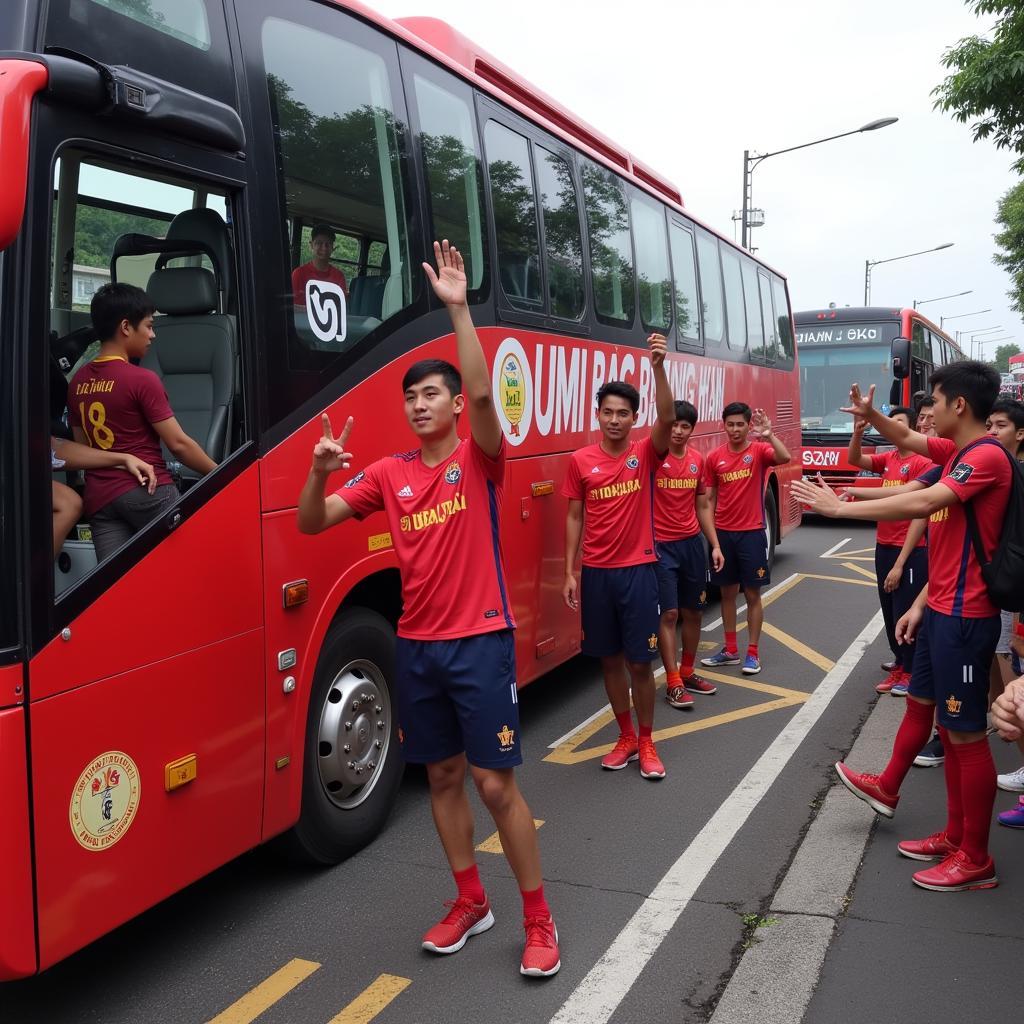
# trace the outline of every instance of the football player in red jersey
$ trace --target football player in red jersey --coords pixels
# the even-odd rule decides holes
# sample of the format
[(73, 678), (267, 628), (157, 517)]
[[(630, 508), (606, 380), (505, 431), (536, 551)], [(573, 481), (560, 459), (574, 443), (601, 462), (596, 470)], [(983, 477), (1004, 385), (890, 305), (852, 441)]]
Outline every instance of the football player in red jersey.
[[(438, 269), (423, 265), (434, 292), (451, 315), (461, 370), (442, 360), (419, 361), (406, 372), (403, 382), (406, 415), (420, 448), (372, 463), (331, 494), (324, 496), (329, 475), (352, 464), (346, 446), (353, 424), (350, 416), (339, 438), (335, 438), (327, 414), (298, 507), (299, 530), (316, 534), (347, 519), (385, 511), (402, 576), (404, 610), (398, 625), (395, 677), (404, 759), (426, 765), (434, 821), (459, 892), (448, 914), (423, 936), (423, 948), (436, 953), (455, 953), (469, 937), (489, 929), (495, 922), (475, 864), (473, 815), (465, 790), (467, 763), (478, 792), (494, 820), (522, 894), (526, 943), (519, 970), (527, 976), (553, 976), (560, 968), (557, 934), (544, 893), (534, 820), (515, 782), (513, 767), (521, 763), (512, 616), (500, 547), (498, 515), (505, 472), (506, 445), (491, 393), (491, 377), (466, 302), (467, 283), (462, 255), (446, 241), (433, 244)], [(457, 417), (467, 412), (471, 437), (462, 441), (457, 432)]]
[[(658, 657), (659, 609), (653, 517), (654, 474), (667, 454), (675, 409), (665, 369), (666, 338), (654, 333), (648, 339), (655, 388), (657, 419), (649, 436), (639, 441), (630, 436), (638, 418), (639, 394), (633, 386), (618, 380), (605, 383), (595, 396), (602, 440), (572, 453), (562, 492), (569, 500), (566, 530), (564, 601), (573, 610), (582, 605), (583, 653), (600, 658), (606, 691), (621, 732), (615, 747), (601, 762), (603, 768), (618, 771), (637, 758), (643, 778), (664, 779), (665, 771), (652, 739), (655, 685), (651, 662)], [(582, 538), (582, 578), (577, 582), (575, 565)], [(639, 738), (634, 730), (630, 705), (631, 692), (639, 727)]]
[(908, 613), (897, 624), (897, 640), (917, 643), (906, 708), (888, 765), (880, 775), (854, 772), (841, 762), (836, 765), (841, 781), (854, 794), (886, 817), (894, 816), (903, 779), (928, 736), (936, 713), (946, 757), (947, 817), (946, 828), (926, 838), (901, 842), (897, 850), (909, 859), (940, 862), (937, 866), (916, 872), (912, 881), (928, 890), (949, 891), (992, 887), (999, 883), (987, 845), (996, 788), (996, 771), (986, 736), (989, 670), (1000, 631), (1000, 615), (989, 596), (969, 533), (965, 504), (970, 501), (984, 552), (995, 552), (1010, 494), (1012, 465), (997, 438), (987, 435), (985, 422), (998, 394), (1000, 377), (991, 367), (972, 360), (944, 365), (931, 376), (935, 437), (926, 437), (873, 409), (873, 386), (866, 397), (854, 383), (848, 412), (861, 417), (895, 445), (930, 457), (943, 470), (939, 482), (921, 489), (851, 504), (842, 503), (823, 482), (796, 481), (792, 493), (818, 514), (873, 520), (929, 517), (929, 582)]

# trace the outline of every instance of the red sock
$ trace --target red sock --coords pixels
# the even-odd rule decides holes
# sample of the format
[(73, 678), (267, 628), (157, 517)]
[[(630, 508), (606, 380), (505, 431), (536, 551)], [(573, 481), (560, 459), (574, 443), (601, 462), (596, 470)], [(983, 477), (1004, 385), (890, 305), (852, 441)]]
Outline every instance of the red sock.
[(688, 678), (693, 674), (695, 657), (695, 652), (682, 651), (682, 660), (679, 669), (679, 673), (682, 678)]
[(996, 790), (996, 771), (987, 737), (958, 746), (956, 755), (959, 771), (964, 820), (961, 848), (975, 864), (982, 864), (988, 861), (988, 841), (993, 807)]
[(650, 739), (652, 736), (653, 727), (650, 725), (645, 726), (640, 724), (639, 729), (639, 739)]
[(897, 795), (904, 779), (917, 755), (928, 740), (931, 734), (935, 706), (907, 698), (905, 714), (896, 735), (890, 760), (879, 779), (879, 784), (885, 792), (891, 795)]
[(459, 871), (452, 871), (460, 897), (467, 897), (477, 904), (481, 904), (486, 900), (485, 892), (480, 879), (477, 865), (473, 864), (469, 868)]
[(524, 917), (531, 917), (536, 916), (547, 917), (551, 916), (550, 909), (544, 895), (543, 884), (536, 889), (531, 891), (520, 890), (523, 902)]
[(959, 763), (956, 745), (951, 742), (947, 730), (939, 725), (938, 731), (942, 741), (944, 752), (944, 770), (947, 793), (947, 823), (945, 829), (947, 838), (954, 846), (960, 846), (963, 838), (963, 809)]
[(737, 638), (737, 632), (725, 632), (725, 639), (724, 650), (735, 653), (738, 649)]
[(758, 644), (752, 643), (748, 645), (747, 655), (756, 659), (758, 656)]
[(681, 685), (681, 673), (678, 671), (666, 671), (666, 684), (668, 689)]
[(630, 710), (616, 714), (615, 717), (620, 729), (620, 733), (625, 736), (634, 736), (635, 734), (633, 723), (632, 714)]

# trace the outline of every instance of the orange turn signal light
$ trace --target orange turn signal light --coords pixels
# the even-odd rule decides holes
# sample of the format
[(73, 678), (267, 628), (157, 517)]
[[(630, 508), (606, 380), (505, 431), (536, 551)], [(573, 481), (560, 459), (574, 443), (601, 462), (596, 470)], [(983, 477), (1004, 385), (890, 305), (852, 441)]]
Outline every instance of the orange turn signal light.
[(296, 607), (307, 602), (309, 597), (309, 589), (308, 580), (299, 580), (283, 585), (283, 607), (286, 609)]

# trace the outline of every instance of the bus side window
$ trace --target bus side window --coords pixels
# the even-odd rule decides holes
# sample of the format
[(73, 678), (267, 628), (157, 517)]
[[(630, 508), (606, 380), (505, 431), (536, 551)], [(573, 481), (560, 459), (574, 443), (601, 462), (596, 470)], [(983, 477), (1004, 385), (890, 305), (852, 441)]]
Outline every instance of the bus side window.
[(763, 323), (761, 315), (757, 267), (755, 263), (744, 255), (741, 259), (741, 268), (747, 324), (747, 342), (750, 358), (757, 362), (763, 362), (765, 357), (765, 343)]
[(672, 308), (671, 277), (663, 208), (639, 195), (633, 195), (630, 204), (637, 264), (637, 273), (641, 321), (645, 329), (668, 335), (672, 324)]
[(541, 282), (537, 205), (528, 141), (525, 137), (490, 119), (485, 127), (485, 143), (497, 246), (499, 278), (503, 295), (510, 305), (517, 309), (530, 312), (542, 312), (544, 304)]
[(772, 292), (774, 299), (776, 322), (778, 326), (778, 348), (777, 365), (791, 367), (794, 359), (794, 343), (792, 327), (792, 321), (784, 283), (781, 279), (773, 275), (771, 279)]
[(774, 319), (772, 295), (768, 275), (760, 270), (757, 275), (759, 284), (762, 314), (763, 330), (766, 341), (765, 350), (765, 360), (767, 364), (774, 365), (778, 359), (777, 330)]
[(720, 242), (721, 257), (725, 290), (729, 348), (741, 352), (745, 349), (747, 330), (741, 267), (739, 253), (726, 243)]
[(579, 320), (584, 311), (585, 297), (583, 273), (583, 251), (580, 218), (575, 183), (570, 165), (559, 156), (535, 144), (533, 148), (537, 174), (538, 190), (542, 208), (548, 287), (549, 312), (552, 316), (570, 320)]
[(725, 325), (721, 267), (719, 256), (718, 240), (712, 235), (698, 228), (696, 233), (699, 269), (702, 299), (705, 341), (710, 345), (720, 346), (723, 340)]
[(701, 348), (701, 319), (699, 313), (699, 304), (693, 234), (690, 230), (673, 221), (669, 230), (674, 286), (674, 302), (678, 338), (681, 347)]
[(631, 327), (634, 321), (635, 301), (634, 272), (627, 205), (619, 179), (609, 171), (583, 160), (582, 171), (584, 196), (590, 243), (590, 258), (595, 309), (599, 321), (618, 327)]

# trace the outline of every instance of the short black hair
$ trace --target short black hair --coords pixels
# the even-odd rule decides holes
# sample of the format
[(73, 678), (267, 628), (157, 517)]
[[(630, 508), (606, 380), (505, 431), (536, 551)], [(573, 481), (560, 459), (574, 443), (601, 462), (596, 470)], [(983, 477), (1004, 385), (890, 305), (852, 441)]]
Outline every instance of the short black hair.
[(890, 409), (889, 414), (888, 414), (890, 418), (901, 414), (906, 416), (909, 424), (913, 424), (916, 420), (916, 415), (912, 409), (906, 406), (896, 406)]
[(682, 421), (688, 422), (691, 426), (695, 426), (698, 420), (698, 412), (695, 406), (691, 402), (684, 400), (677, 400), (674, 403), (675, 422)]
[(403, 392), (432, 375), (439, 375), (453, 398), (462, 393), (462, 380), (460, 372), (454, 365), (447, 361), (438, 359), (426, 359), (414, 363), (406, 372), (402, 381)]
[(623, 381), (609, 381), (600, 388), (596, 395), (596, 407), (600, 408), (605, 398), (610, 396), (622, 398), (628, 402), (634, 414), (638, 414), (640, 401), (639, 393), (635, 387)]
[(926, 396), (920, 400), (917, 406), (918, 416), (923, 409), (932, 407), (936, 404), (934, 398), (930, 396)]
[(1024, 429), (1024, 403), (1018, 400), (1007, 398), (998, 398), (991, 408), (990, 415), (997, 413), (1004, 413), (1013, 423), (1016, 430)]
[(98, 339), (103, 342), (113, 339), (121, 322), (127, 320), (133, 328), (137, 328), (141, 321), (155, 313), (155, 305), (146, 292), (142, 289), (129, 284), (116, 282), (102, 285), (93, 296), (90, 309), (92, 325)]
[(320, 223), (313, 226), (310, 237), (311, 243), (317, 236), (328, 236), (332, 242), (336, 240), (336, 232), (327, 223)]
[(976, 421), (984, 423), (998, 396), (1001, 383), (1000, 374), (992, 367), (977, 360), (963, 360), (948, 364), (934, 371), (929, 380), (929, 386), (940, 391), (948, 402), (963, 398)]
[(751, 421), (752, 415), (751, 407), (745, 403), (739, 401), (730, 403), (723, 408), (722, 415), (723, 423), (726, 418), (734, 416), (742, 415), (748, 424)]

